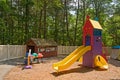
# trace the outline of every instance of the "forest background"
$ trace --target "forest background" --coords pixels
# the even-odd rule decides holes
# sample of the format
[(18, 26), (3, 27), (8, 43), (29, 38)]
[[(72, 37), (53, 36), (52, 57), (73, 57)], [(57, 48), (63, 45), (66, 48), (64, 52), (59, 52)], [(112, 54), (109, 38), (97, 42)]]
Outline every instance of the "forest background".
[(120, 19), (120, 0), (0, 0), (0, 45), (9, 45), (7, 44), (14, 45), (21, 45), (25, 44), (28, 39), (33, 38), (37, 38), (52, 39), (56, 41), (58, 45), (73, 46), (78, 46), (82, 44), (82, 28), (84, 25), (87, 14), (88, 15), (92, 18), (90, 19), (94, 19), (97, 17), (100, 23), (103, 28), (102, 35), (102, 39), (105, 45), (108, 46), (120, 45)]

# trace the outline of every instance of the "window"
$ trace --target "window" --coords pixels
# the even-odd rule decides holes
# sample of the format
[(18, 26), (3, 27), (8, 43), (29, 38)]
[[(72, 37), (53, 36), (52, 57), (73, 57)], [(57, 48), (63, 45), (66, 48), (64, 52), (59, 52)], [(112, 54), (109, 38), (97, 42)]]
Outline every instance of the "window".
[(50, 48), (46, 48), (46, 52), (55, 51), (57, 49), (54, 47), (48, 47)]
[(43, 48), (39, 49), (40, 52), (44, 52), (45, 50), (45, 48)]
[(101, 36), (101, 30), (97, 29), (94, 29), (94, 35), (97, 36)]

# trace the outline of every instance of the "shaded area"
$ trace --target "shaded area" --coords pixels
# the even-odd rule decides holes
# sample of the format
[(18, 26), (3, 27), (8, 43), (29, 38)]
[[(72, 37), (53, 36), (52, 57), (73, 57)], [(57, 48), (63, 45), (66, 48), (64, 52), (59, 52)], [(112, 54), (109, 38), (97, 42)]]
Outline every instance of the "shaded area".
[(97, 68), (99, 67), (93, 68), (81, 66), (83, 65), (81, 64), (78, 65), (79, 67), (66, 70), (59, 72), (55, 72), (51, 73), (52, 75), (56, 77), (67, 74), (74, 73), (86, 73), (94, 70), (97, 71), (106, 71), (108, 70)]
[[(24, 58), (23, 57), (21, 58), (17, 58), (3, 61), (0, 61), (0, 65), (15, 65), (13, 66), (20, 65), (24, 65)], [(66, 54), (61, 54), (63, 55), (59, 55), (56, 57), (50, 57), (41, 59), (43, 60), (43, 63), (48, 63), (52, 60), (56, 60), (60, 61), (61, 60), (67, 56)]]
[(17, 59), (13, 59), (2, 61), (1, 60), (0, 65), (15, 65), (13, 66), (24, 64), (24, 58), (15, 58)]
[(108, 63), (113, 65), (117, 67), (120, 67), (120, 60), (115, 60), (117, 59), (110, 58), (109, 60), (108, 58)]
[[(24, 64), (24, 58), (23, 57), (21, 58), (17, 58), (3, 61), (0, 61), (0, 65), (5, 65), (3, 64), (8, 65), (12, 65), (17, 66), (15, 65), (20, 65)], [(59, 61), (63, 59), (67, 56), (69, 55), (67, 54), (61, 54), (56, 57), (43, 58), (43, 63), (48, 63), (52, 60), (56, 60)], [(111, 58), (108, 59), (108, 64), (111, 64), (117, 67), (120, 67), (120, 60), (116, 60)], [(80, 64), (79, 64), (80, 66), (82, 65)]]
[(50, 73), (53, 75), (57, 77), (58, 76), (59, 76), (72, 73), (86, 73), (91, 71), (95, 69), (91, 68), (85, 67), (76, 67), (78, 68), (74, 68), (67, 70), (65, 70), (60, 72), (56, 72)]

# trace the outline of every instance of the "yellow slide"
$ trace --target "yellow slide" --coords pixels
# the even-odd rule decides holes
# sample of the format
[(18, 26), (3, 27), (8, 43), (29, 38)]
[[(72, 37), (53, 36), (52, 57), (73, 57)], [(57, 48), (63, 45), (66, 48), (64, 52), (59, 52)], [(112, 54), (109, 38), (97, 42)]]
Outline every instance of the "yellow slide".
[(82, 64), (83, 62), (83, 56), (81, 56), (78, 61), (79, 62)]
[(91, 50), (91, 46), (83, 47), (85, 46), (81, 46), (79, 47), (75, 50), (69, 55), (65, 58), (62, 60), (58, 62), (53, 64), (53, 69), (55, 69), (57, 71), (61, 71), (69, 67), (78, 59), (84, 54), (88, 51)]
[(95, 57), (95, 66), (100, 68), (101, 69), (108, 69), (108, 63), (107, 62), (102, 56), (98, 55)]

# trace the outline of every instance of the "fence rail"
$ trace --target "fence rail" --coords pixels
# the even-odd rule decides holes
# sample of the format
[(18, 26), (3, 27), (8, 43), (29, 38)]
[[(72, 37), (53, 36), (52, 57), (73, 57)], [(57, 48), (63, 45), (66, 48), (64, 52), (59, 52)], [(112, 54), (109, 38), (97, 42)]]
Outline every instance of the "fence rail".
[[(0, 45), (0, 61), (12, 59), (22, 57), (26, 56), (25, 55), (26, 49), (26, 45)], [(80, 47), (78, 46), (58, 46), (58, 54), (69, 54), (74, 51), (77, 47)], [(103, 47), (103, 50), (107, 51), (108, 54), (106, 55), (110, 55), (112, 51), (113, 50), (109, 47)]]

